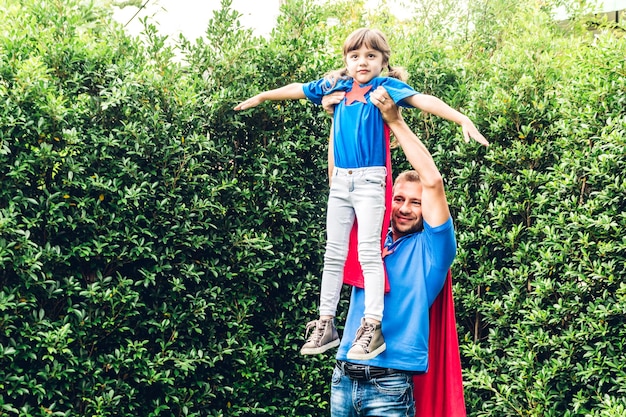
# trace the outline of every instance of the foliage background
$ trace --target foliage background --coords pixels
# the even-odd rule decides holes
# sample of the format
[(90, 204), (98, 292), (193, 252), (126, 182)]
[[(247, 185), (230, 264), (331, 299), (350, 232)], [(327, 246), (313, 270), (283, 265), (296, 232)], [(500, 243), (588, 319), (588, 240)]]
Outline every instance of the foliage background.
[[(459, 254), (453, 270), (468, 416), (623, 416), (626, 412), (626, 326), (625, 227), (626, 45), (621, 27), (600, 26), (594, 35), (587, 30), (588, 10), (578, 2), (566, 3), (574, 19), (561, 25), (549, 13), (558, 2), (479, 0), (464, 8), (452, 0), (405, 2), (416, 14), (401, 22), (383, 7), (374, 14), (364, 11), (363, 1), (320, 4), (305, 0), (288, 0), (270, 38), (255, 38), (225, 1), (210, 23), (204, 40), (168, 39), (148, 20), (142, 38), (132, 39), (110, 21), (110, 8), (76, 0), (0, 2), (0, 416), (241, 416), (246, 415), (327, 416), (332, 355), (307, 359), (298, 355), (304, 322), (315, 316), (324, 237), (328, 117), (307, 102), (267, 103), (252, 111), (232, 112), (234, 104), (257, 92), (290, 82), (312, 80), (341, 65), (340, 46), (348, 32), (363, 25), (379, 26), (388, 36), (393, 49), (392, 64), (407, 67), (414, 88), (437, 96), (470, 116), (493, 144), (487, 150), (463, 143), (456, 125), (413, 111), (404, 116), (427, 144), (444, 174), (458, 233)], [(407, 167), (400, 149), (394, 151), (395, 172)]]

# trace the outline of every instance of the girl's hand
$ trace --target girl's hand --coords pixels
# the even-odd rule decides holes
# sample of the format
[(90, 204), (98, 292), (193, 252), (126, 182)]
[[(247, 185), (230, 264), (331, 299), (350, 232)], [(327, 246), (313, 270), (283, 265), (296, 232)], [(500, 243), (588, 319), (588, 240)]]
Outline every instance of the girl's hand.
[(472, 122), (469, 119), (461, 125), (464, 137), (465, 142), (469, 144), (470, 138), (474, 140), (480, 144), (484, 146), (489, 146), (489, 142), (486, 139), (478, 130)]
[(261, 98), (261, 94), (252, 97), (246, 100), (234, 107), (234, 110), (244, 110), (250, 108), (255, 107), (264, 102), (265, 100)]

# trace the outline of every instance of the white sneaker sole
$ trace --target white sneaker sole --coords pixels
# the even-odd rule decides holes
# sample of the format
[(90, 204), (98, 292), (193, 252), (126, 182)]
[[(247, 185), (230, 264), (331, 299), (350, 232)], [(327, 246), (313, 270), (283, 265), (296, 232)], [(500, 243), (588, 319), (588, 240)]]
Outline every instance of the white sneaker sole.
[(335, 347), (339, 346), (340, 342), (340, 339), (336, 339), (326, 344), (317, 348), (303, 348), (300, 350), (300, 354), (303, 355), (315, 355), (323, 353), (328, 350)]
[(356, 360), (369, 360), (374, 358), (384, 351), (386, 350), (386, 343), (383, 343), (382, 345), (373, 351), (369, 353), (356, 353), (348, 351), (347, 355), (347, 359)]

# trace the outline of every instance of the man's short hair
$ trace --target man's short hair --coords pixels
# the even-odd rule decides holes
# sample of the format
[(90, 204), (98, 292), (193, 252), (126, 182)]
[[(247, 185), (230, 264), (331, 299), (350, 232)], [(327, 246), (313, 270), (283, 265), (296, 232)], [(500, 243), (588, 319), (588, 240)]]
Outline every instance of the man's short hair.
[(396, 179), (394, 183), (394, 186), (399, 183), (402, 182), (416, 182), (420, 184), (421, 180), (417, 171), (413, 170), (408, 170), (399, 174)]

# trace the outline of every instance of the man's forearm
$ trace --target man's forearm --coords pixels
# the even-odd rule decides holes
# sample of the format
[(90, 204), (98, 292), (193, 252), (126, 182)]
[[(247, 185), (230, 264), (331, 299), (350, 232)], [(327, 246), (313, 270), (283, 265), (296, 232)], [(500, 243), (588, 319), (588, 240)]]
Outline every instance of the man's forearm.
[(399, 118), (388, 122), (389, 127), (398, 141), (403, 150), (407, 159), (412, 166), (419, 174), (424, 185), (429, 186), (435, 185), (441, 181), (441, 175), (435, 164), (431, 154), (422, 142), (409, 127), (402, 118)]

